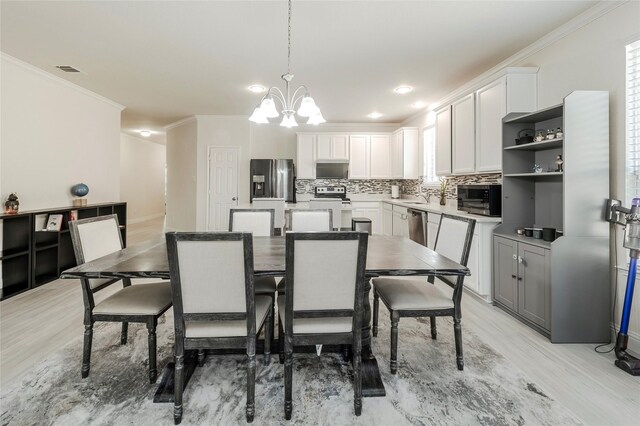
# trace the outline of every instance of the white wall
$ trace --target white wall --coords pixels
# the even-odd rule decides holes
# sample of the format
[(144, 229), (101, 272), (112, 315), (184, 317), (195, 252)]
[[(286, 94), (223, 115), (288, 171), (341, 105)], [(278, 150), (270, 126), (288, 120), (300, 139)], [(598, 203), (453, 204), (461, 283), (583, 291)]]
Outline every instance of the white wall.
[(83, 182), (91, 188), (87, 200), (92, 203), (120, 201), (120, 114), (123, 107), (2, 53), (0, 66), (1, 79), (0, 184), (0, 195), (4, 201), (10, 192), (17, 192), (22, 210), (67, 206), (72, 204), (71, 186)]
[(120, 144), (120, 195), (121, 201), (127, 202), (127, 212), (129, 224), (165, 216), (165, 179), (166, 147), (161, 144), (122, 133)]
[(196, 160), (197, 148), (197, 124), (195, 118), (172, 128), (167, 129), (166, 159), (167, 163), (167, 198), (166, 202), (167, 216), (166, 227), (171, 230), (192, 231), (196, 229), (196, 204), (197, 164)]

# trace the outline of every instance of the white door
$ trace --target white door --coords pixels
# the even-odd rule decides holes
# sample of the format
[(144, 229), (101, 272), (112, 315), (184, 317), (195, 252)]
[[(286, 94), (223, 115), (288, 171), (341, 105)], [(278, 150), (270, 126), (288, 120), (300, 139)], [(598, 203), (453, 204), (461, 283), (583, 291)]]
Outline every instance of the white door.
[(451, 120), (451, 108), (450, 106), (436, 113), (436, 125), (435, 174), (438, 176), (451, 174), (452, 159)]
[(502, 119), (506, 112), (506, 77), (503, 77), (488, 85), (480, 89), (476, 93), (476, 171), (501, 171), (502, 167), (501, 161), (502, 157)]
[(212, 231), (228, 231), (229, 209), (238, 205), (238, 174), (239, 148), (209, 147), (209, 176), (208, 189), (209, 197), (207, 230)]
[(475, 172), (475, 110), (474, 93), (471, 94), (452, 104), (452, 171), (454, 174), (471, 173)]

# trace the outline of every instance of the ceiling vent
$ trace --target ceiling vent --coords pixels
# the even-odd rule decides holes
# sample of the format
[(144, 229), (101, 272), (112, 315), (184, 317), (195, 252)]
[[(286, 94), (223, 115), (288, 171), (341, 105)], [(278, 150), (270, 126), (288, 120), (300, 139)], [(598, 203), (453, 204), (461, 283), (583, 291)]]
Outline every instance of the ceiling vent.
[(81, 73), (83, 72), (77, 69), (72, 66), (66, 65), (59, 65), (55, 67), (67, 73)]

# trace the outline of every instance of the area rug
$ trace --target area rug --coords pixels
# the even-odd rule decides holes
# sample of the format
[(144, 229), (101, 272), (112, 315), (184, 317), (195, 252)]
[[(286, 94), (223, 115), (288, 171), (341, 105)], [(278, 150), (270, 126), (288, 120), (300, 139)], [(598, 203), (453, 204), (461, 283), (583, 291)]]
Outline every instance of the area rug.
[[(364, 398), (362, 416), (356, 417), (353, 412), (352, 370), (340, 354), (294, 354), (293, 415), (291, 422), (284, 421), (284, 371), (275, 354), (270, 366), (265, 367), (258, 356), (255, 424), (376, 425), (572, 425), (581, 423), (572, 413), (548, 396), (519, 370), (470, 332), (463, 330), (465, 371), (457, 371), (451, 320), (438, 319), (438, 340), (431, 340), (428, 320), (404, 319), (400, 321), (398, 375), (389, 373), (389, 321), (387, 311), (381, 308), (379, 336), (373, 339), (373, 349), (379, 363), (387, 397)], [(118, 324), (99, 323), (95, 327), (91, 371), (89, 379), (80, 379), (82, 339), (74, 341), (1, 391), (0, 425), (173, 425), (172, 403), (156, 404), (152, 402), (156, 386), (147, 382), (147, 331), (143, 325), (130, 325), (129, 344), (119, 345), (120, 328)], [(233, 425), (245, 423), (245, 361), (241, 355), (208, 356), (204, 366), (196, 369), (184, 396), (183, 424)], [(170, 311), (158, 326), (158, 371), (171, 359), (173, 339), (173, 319)]]

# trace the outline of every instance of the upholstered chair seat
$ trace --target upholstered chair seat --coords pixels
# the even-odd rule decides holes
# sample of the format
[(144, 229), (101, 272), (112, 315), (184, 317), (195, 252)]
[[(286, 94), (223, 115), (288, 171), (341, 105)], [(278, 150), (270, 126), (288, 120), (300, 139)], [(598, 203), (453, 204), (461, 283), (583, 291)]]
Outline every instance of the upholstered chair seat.
[(95, 305), (93, 312), (94, 314), (129, 315), (157, 315), (170, 307), (172, 302), (170, 282), (165, 282), (134, 285), (126, 287)]
[(375, 284), (378, 295), (389, 308), (393, 310), (429, 310), (450, 309), (454, 307), (452, 296), (436, 286), (429, 284), (425, 278), (406, 279), (381, 277), (376, 279)]

